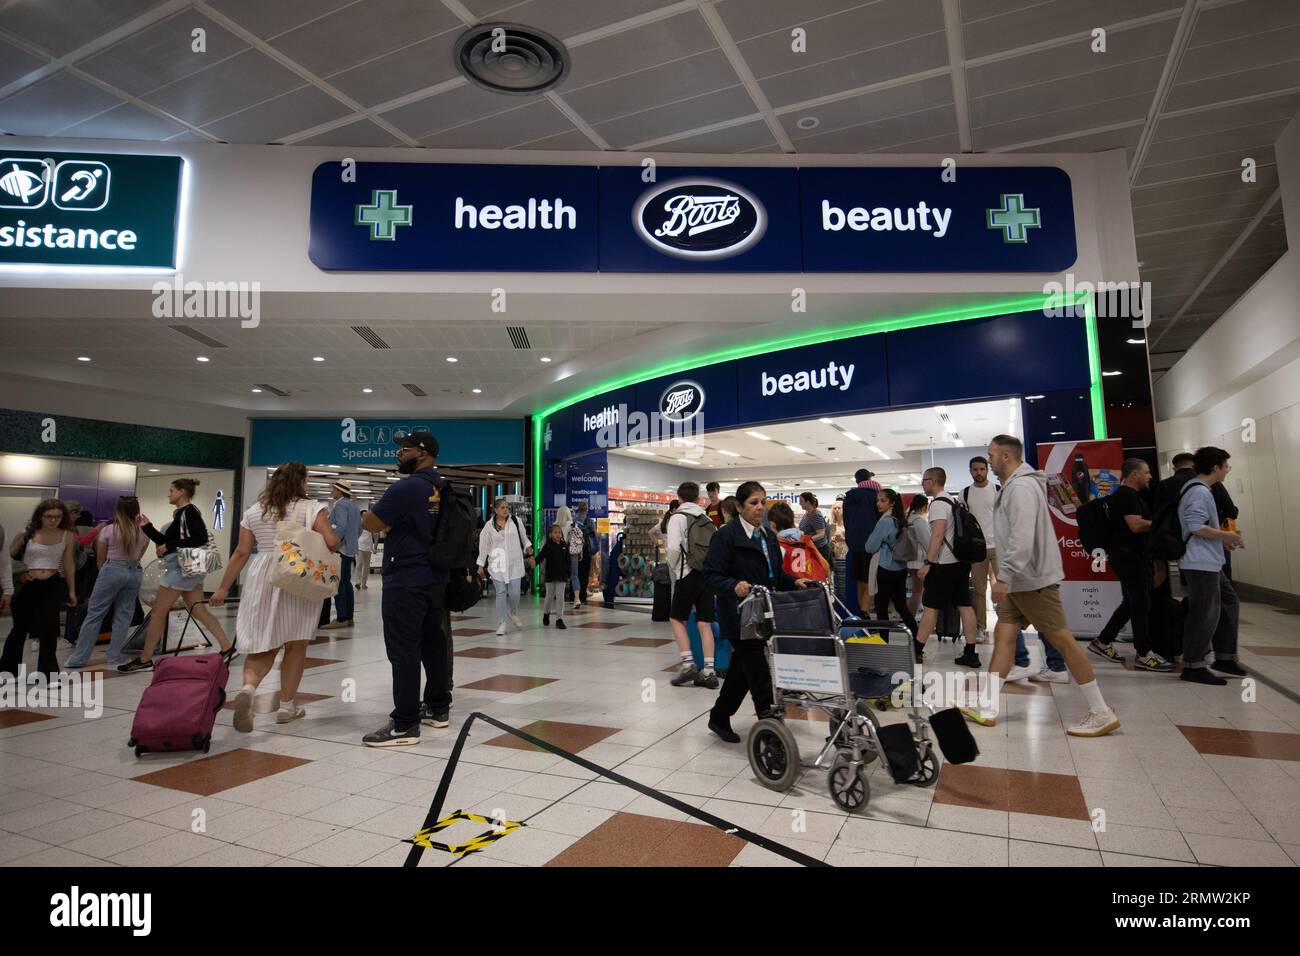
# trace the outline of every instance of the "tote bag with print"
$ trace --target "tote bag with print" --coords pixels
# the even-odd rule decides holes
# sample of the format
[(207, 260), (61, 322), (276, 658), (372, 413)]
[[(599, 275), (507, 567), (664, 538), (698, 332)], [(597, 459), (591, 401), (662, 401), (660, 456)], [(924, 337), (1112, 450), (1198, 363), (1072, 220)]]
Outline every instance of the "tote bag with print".
[[(213, 533), (208, 530), (208, 543), (199, 547), (181, 547), (176, 550), (177, 562), (182, 574), (187, 577), (201, 577), (221, 569), (223, 565), (220, 553), (216, 545)], [(183, 510), (180, 518), (182, 539), (189, 537), (185, 519), (185, 511)]]
[(270, 580), (272, 586), (294, 595), (320, 601), (335, 595), (339, 587), (341, 563), (339, 556), (328, 548), (322, 535), (308, 526), (310, 510), (304, 501), (298, 501), (291, 515), (277, 523), (273, 565)]

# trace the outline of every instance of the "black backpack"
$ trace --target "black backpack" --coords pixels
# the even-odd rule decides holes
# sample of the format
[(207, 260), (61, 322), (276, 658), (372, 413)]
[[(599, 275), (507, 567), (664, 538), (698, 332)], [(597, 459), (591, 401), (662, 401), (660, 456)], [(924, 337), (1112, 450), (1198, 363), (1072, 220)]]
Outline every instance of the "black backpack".
[(460, 568), (455, 570), (450, 574), (445, 597), (445, 607), (455, 613), (462, 613), (470, 609), (481, 599), (484, 585), (481, 578), (472, 569)]
[(1098, 550), (1109, 552), (1111, 545), (1111, 519), (1109, 509), (1109, 496), (1095, 498), (1085, 503), (1076, 512), (1080, 544), (1091, 556)]
[(941, 498), (951, 506), (952, 514), (952, 537), (950, 543), (950, 549), (959, 562), (971, 564), (978, 563), (987, 559), (987, 548), (985, 536), (978, 521), (966, 506), (955, 499), (945, 495)]
[(1183, 535), (1178, 511), (1181, 501), (1192, 485), (1198, 483), (1194, 480), (1189, 480), (1183, 486), (1175, 500), (1166, 504), (1154, 518), (1149, 539), (1150, 553), (1152, 557), (1168, 561), (1178, 561), (1184, 556), (1187, 542), (1191, 535)]
[[(452, 570), (469, 568), (476, 564), (477, 534), (474, 503), (468, 492), (455, 490), (450, 482), (444, 482), (441, 491), (438, 519), (429, 548), (429, 562), (435, 570)], [(436, 488), (434, 480), (426, 474), (418, 475)]]

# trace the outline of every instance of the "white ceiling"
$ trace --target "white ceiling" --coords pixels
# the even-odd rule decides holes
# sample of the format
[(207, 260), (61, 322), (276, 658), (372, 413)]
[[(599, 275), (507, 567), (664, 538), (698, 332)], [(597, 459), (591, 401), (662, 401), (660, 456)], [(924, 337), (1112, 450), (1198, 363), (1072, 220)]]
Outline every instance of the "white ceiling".
[[(1287, 0), (604, 0), (5, 0), (0, 3), (0, 131), (27, 136), (359, 146), (644, 150), (689, 153), (926, 153), (1124, 150), (1129, 158), (1139, 257), (1154, 297), (1157, 376), (1285, 251), (1272, 142), (1300, 106), (1300, 3)], [(558, 88), (538, 97), (503, 96), (472, 87), (456, 72), (450, 50), (468, 24), (508, 19), (560, 36), (573, 56), (571, 73)], [(1241, 182), (1242, 158), (1256, 160), (1257, 183)], [(207, 53), (191, 52), (191, 33), (206, 30)], [(806, 30), (806, 52), (792, 51), (791, 30)], [(1092, 30), (1106, 30), (1106, 52), (1092, 52)]]
[[(902, 487), (919, 486), (920, 471), (925, 467), (921, 453), (936, 448), (984, 448), (995, 435), (1006, 433), (1022, 435), (1019, 401), (1009, 399), (944, 406), (915, 408), (836, 417), (713, 432), (687, 440), (695, 443), (644, 443), (633, 448), (609, 449), (610, 453), (683, 468), (683, 481), (697, 470), (701, 481), (730, 479), (744, 471), (744, 481), (754, 476), (772, 485), (768, 491), (801, 488), (850, 488), (854, 471), (863, 466), (877, 473), (880, 481)], [(941, 408), (955, 431), (950, 433), (939, 415)]]

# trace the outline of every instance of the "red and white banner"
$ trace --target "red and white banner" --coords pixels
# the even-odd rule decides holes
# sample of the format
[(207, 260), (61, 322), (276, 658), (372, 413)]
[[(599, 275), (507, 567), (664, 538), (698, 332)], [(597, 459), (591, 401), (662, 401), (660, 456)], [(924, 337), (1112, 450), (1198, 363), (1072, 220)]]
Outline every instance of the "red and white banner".
[[(1077, 511), (1086, 501), (1111, 494), (1119, 484), (1123, 460), (1122, 440), (1117, 439), (1043, 443), (1037, 446), (1038, 467), (1046, 473), (1048, 505), (1061, 554), (1065, 578), (1061, 583), (1061, 596), (1070, 629), (1078, 638), (1098, 635), (1123, 597), (1119, 582), (1108, 566), (1085, 551), (1078, 538)], [(1121, 633), (1131, 633), (1127, 625)]]

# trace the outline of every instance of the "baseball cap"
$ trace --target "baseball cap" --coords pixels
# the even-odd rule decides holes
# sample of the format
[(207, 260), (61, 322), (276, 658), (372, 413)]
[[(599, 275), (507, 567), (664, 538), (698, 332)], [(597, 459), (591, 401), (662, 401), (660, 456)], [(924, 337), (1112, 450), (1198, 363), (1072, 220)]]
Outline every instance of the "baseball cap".
[(413, 432), (395, 441), (399, 447), (417, 447), (422, 449), (431, 456), (436, 458), (439, 452), (439, 443), (433, 435), (427, 432)]

